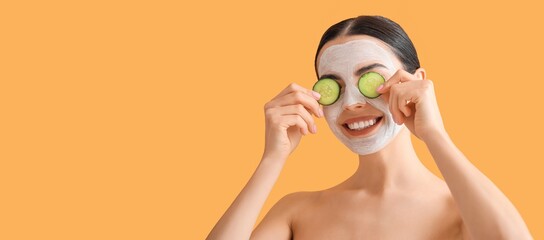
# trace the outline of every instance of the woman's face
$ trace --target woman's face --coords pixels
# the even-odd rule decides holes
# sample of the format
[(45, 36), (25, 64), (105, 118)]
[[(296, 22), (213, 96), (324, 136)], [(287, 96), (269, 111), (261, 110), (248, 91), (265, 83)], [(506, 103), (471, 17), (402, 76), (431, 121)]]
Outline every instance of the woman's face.
[(402, 64), (385, 43), (378, 39), (365, 35), (357, 35), (335, 39), (325, 44), (318, 56), (317, 67), (319, 78), (332, 78), (339, 82), (342, 87), (340, 98), (333, 104), (323, 108), (326, 119), (333, 133), (349, 148), (354, 152), (361, 155), (365, 155), (377, 152), (387, 145), (398, 133), (403, 128), (394, 122), (388, 106), (383, 97), (368, 99), (361, 94), (357, 87), (359, 78), (365, 73), (371, 71), (381, 74), (385, 79), (389, 79), (397, 70), (402, 68)]

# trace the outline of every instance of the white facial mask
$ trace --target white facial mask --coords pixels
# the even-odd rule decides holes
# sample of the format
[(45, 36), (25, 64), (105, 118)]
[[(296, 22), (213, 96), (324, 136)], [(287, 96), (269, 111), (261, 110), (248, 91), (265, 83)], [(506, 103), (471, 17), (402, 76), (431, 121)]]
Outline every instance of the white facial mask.
[[(355, 76), (355, 72), (361, 67), (376, 63), (379, 63), (387, 67), (386, 71), (391, 75), (399, 69), (394, 63), (395, 56), (389, 51), (372, 40), (366, 39), (358, 39), (341, 44), (328, 47), (321, 55), (318, 66), (318, 72), (319, 76), (326, 74), (334, 74), (341, 78), (345, 84), (344, 91), (338, 100), (334, 104), (327, 106), (323, 106), (324, 114), (329, 126), (338, 139), (342, 142), (352, 151), (360, 155), (366, 155), (374, 153), (384, 148), (400, 131), (405, 125), (398, 125), (394, 122), (387, 103), (381, 97), (373, 99), (368, 99), (361, 94), (357, 86), (360, 76)], [(358, 103), (364, 103), (369, 104), (383, 113), (382, 124), (376, 133), (369, 137), (348, 138), (343, 132), (337, 120), (346, 107)]]

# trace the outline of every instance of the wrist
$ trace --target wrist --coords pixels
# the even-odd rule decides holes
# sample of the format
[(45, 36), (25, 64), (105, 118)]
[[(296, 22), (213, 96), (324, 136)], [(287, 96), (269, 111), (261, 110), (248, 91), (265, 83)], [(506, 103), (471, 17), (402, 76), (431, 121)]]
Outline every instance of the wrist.
[(256, 173), (267, 176), (272, 177), (275, 179), (279, 176), (283, 169), (284, 163), (285, 165), (285, 160), (280, 158), (268, 155), (264, 155), (261, 160), (256, 170)]
[(421, 137), (421, 140), (425, 143), (427, 144), (438, 141), (449, 139), (449, 136), (445, 129), (438, 129), (436, 130), (430, 131), (426, 134)]
[(288, 156), (285, 156), (281, 154), (275, 153), (265, 152), (262, 157), (260, 162), (269, 165), (273, 164), (275, 165), (279, 165), (283, 166), (286, 161)]

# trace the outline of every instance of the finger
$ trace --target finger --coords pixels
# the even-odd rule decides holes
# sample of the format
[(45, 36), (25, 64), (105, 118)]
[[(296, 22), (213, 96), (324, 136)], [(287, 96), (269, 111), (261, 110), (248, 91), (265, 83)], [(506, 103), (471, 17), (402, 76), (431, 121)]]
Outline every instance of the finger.
[(320, 94), (314, 91), (303, 87), (295, 83), (291, 83), (277, 95), (272, 99), (275, 99), (281, 97), (294, 92), (300, 92), (304, 93), (313, 98), (316, 100), (319, 100), (320, 96)]
[[(277, 123), (275, 124), (281, 128), (286, 129), (293, 125), (296, 122), (293, 122), (291, 116), (297, 116), (304, 121), (304, 126), (298, 126), (301, 127), (305, 127), (300, 129), (302, 134), (306, 135), (309, 132), (316, 133), (316, 127), (313, 119), (308, 111), (301, 105), (289, 105), (289, 106), (273, 108), (266, 110), (267, 115), (267, 119), (270, 119), (272, 124)], [(291, 121), (286, 121), (286, 119), (289, 120)]]
[(376, 90), (379, 93), (385, 93), (389, 91), (390, 91), (391, 87), (397, 84), (399, 84), (410, 81), (417, 80), (417, 78), (411, 74), (401, 69), (399, 69), (399, 70), (395, 72), (395, 74), (391, 77), (383, 84), (379, 86)]
[(296, 105), (291, 105), (283, 107), (278, 108), (278, 110), (279, 114), (284, 115), (299, 115), (305, 122), (307, 126), (309, 126), (308, 130), (313, 133), (315, 133), (314, 128), (315, 123), (313, 118), (306, 108), (302, 105), (298, 104)]
[(400, 125), (401, 123), (402, 125), (403, 116), (402, 118), (403, 113), (399, 110), (398, 101), (398, 94), (390, 94), (389, 105), (390, 111), (392, 115), (394, 122)]
[(412, 110), (409, 105), (413, 100), (413, 96), (414, 92), (413, 90), (414, 86), (413, 85), (415, 84), (411, 84), (407, 83), (402, 85), (395, 86), (395, 92), (397, 96), (396, 98), (397, 100), (397, 108), (398, 106), (400, 112), (402, 112), (403, 116), (403, 120), (411, 115), (412, 111)]
[(266, 107), (279, 107), (300, 104), (313, 113), (316, 117), (323, 117), (323, 112), (319, 104), (316, 99), (311, 97), (306, 94), (297, 91), (276, 99), (274, 99), (268, 103)]
[(412, 110), (411, 109), (409, 106), (410, 102), (411, 102), (411, 98), (409, 99), (405, 99), (407, 98), (403, 96), (398, 98), (398, 106), (399, 110), (403, 113), (404, 117), (410, 117), (411, 115)]
[(282, 117), (286, 125), (285, 127), (286, 131), (289, 127), (297, 126), (295, 127), (298, 127), (300, 131), (303, 135), (307, 135), (309, 131), (308, 128), (308, 126), (305, 121), (304, 121), (300, 115), (283, 115)]

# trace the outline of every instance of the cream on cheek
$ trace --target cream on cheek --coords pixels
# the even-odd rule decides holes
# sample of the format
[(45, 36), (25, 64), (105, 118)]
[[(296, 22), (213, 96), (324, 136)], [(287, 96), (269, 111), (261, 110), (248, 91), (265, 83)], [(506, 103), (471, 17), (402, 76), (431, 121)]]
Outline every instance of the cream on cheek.
[[(329, 126), (338, 139), (354, 152), (361, 155), (367, 155), (379, 151), (389, 143), (400, 131), (403, 127), (394, 123), (388, 105), (382, 98), (370, 99), (363, 96), (359, 91), (357, 87), (358, 76), (355, 76), (355, 72), (361, 67), (376, 63), (386, 66), (388, 75), (392, 75), (398, 68), (394, 61), (395, 56), (374, 41), (365, 39), (359, 39), (342, 44), (331, 46), (324, 51), (321, 56), (318, 65), (318, 72), (320, 76), (324, 74), (333, 74), (337, 75), (344, 81), (345, 85), (342, 94), (336, 103), (329, 106), (324, 107), (325, 116)], [(380, 111), (384, 114), (383, 123), (377, 133), (367, 137), (353, 138), (348, 138), (343, 132), (337, 120), (345, 107), (358, 103), (365, 103), (369, 104)]]

